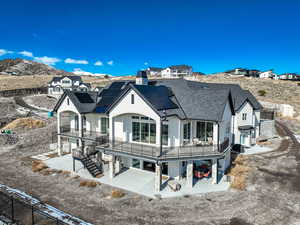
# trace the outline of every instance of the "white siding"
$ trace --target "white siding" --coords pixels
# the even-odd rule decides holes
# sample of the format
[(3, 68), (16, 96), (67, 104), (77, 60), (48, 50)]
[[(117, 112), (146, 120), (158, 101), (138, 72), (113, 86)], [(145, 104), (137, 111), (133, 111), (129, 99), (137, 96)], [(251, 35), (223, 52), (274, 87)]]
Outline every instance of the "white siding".
[(226, 104), (223, 115), (222, 120), (220, 123), (219, 128), (219, 140), (221, 144), (226, 138), (229, 138), (229, 143), (233, 142), (232, 141), (232, 132), (233, 132), (231, 128), (231, 124), (232, 114), (229, 102), (229, 100)]
[[(249, 102), (245, 102), (238, 111), (237, 111), (235, 116), (234, 117), (234, 126), (235, 144), (240, 144), (240, 136), (241, 132), (239, 131), (238, 127), (241, 126), (249, 125), (254, 126), (253, 112), (253, 108)], [(243, 112), (247, 114), (247, 119), (245, 120), (242, 119)]]
[[(129, 121), (128, 116), (133, 114), (137, 114), (152, 118), (156, 123), (156, 144), (159, 145), (160, 143), (160, 117), (134, 90), (130, 90), (123, 98), (111, 111), (109, 115), (110, 125), (110, 137), (115, 137), (122, 140), (125, 140), (124, 132), (125, 132), (131, 129), (131, 124)], [(132, 94), (134, 97), (134, 104), (131, 104), (131, 98)], [(123, 122), (126, 126), (121, 128), (119, 123)], [(118, 129), (114, 128), (113, 124), (117, 124)]]

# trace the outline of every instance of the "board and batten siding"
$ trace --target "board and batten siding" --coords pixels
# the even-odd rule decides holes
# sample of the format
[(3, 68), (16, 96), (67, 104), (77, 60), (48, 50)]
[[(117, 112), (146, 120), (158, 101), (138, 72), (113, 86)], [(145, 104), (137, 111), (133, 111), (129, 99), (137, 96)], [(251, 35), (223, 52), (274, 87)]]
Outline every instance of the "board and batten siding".
[[(247, 100), (240, 108), (236, 113), (234, 117), (234, 130), (235, 140), (235, 144), (240, 144), (240, 136), (241, 132), (239, 131), (238, 127), (241, 126), (249, 125), (254, 126), (253, 113), (253, 108), (249, 102)], [(247, 116), (246, 120), (243, 120), (242, 117), (243, 113), (246, 113), (247, 115)]]

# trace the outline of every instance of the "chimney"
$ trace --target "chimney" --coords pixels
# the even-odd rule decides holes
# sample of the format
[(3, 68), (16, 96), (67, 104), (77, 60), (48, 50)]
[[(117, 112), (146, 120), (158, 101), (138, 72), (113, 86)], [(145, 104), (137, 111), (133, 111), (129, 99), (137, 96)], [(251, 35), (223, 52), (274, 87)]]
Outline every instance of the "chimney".
[(148, 85), (148, 81), (147, 72), (145, 70), (141, 70), (137, 72), (136, 79), (136, 84), (139, 85)]

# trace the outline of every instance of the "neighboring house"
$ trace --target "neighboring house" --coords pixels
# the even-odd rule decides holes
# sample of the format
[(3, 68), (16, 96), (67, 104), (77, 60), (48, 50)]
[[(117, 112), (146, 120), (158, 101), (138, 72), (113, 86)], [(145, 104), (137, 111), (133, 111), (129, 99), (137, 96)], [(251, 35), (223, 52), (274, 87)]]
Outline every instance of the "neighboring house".
[(136, 81), (115, 81), (98, 92), (85, 92), (66, 91), (59, 100), (53, 111), (57, 114), (58, 128), (58, 152), (61, 156), (63, 151), (72, 152), (74, 159), (92, 164), (90, 157), (97, 154), (94, 170), (89, 170), (92, 175), (96, 175), (95, 169), (103, 160), (109, 162), (109, 175), (112, 180), (124, 168), (134, 168), (153, 172), (155, 192), (159, 192), (162, 187), (162, 174), (171, 178), (183, 180), (188, 187), (192, 188), (196, 177), (197, 168), (203, 167), (208, 169), (211, 183), (216, 184), (221, 179), (225, 172), (230, 167), (231, 147), (236, 143), (251, 146), (259, 134), (259, 119), (260, 105), (250, 92), (242, 90), (239, 85), (201, 83), (182, 79), (156, 80), (148, 81), (146, 72), (142, 71), (137, 74)]
[(300, 76), (298, 74), (294, 73), (286, 73), (278, 75), (277, 75), (275, 79), (284, 80), (300, 80)]
[(193, 72), (192, 67), (187, 65), (174, 65), (166, 68), (161, 71), (161, 76), (164, 78), (181, 78), (187, 76), (192, 76)]
[(274, 72), (273, 74), (273, 70), (267, 70), (269, 71), (262, 72), (259, 74), (259, 78), (272, 78), (277, 76)]
[(259, 77), (259, 75), (261, 71), (255, 69), (252, 69), (248, 70), (248, 71), (246, 76), (253, 77)]
[(255, 77), (259, 77), (259, 75), (260, 71), (255, 69), (247, 69), (241, 68), (238, 68), (224, 72), (232, 76), (244, 76)]
[(90, 91), (91, 89), (91, 85), (88, 83), (83, 83), (81, 77), (79, 76), (64, 76), (62, 77), (53, 77), (53, 78), (48, 84), (48, 95), (50, 96), (59, 97), (63, 94), (64, 90), (77, 91)]
[(161, 70), (162, 72), (163, 68), (154, 67), (150, 67), (146, 69), (147, 75), (150, 76), (161, 76)]

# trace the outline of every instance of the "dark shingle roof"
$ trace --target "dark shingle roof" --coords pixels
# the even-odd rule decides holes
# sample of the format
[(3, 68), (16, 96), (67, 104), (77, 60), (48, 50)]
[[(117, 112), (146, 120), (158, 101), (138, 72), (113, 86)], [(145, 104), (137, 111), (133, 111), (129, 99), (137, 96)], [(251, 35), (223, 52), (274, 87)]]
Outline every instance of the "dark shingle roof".
[(139, 93), (154, 109), (161, 116), (168, 116), (175, 115), (182, 119), (198, 119), (212, 121), (221, 121), (225, 106), (228, 101), (231, 103), (233, 110), (237, 111), (241, 106), (247, 100), (252, 104), (254, 108), (259, 109), (261, 106), (252, 94), (248, 91), (241, 89), (239, 85), (231, 84), (199, 83), (201, 82), (188, 81), (184, 79), (172, 79), (170, 80), (153, 80), (149, 82), (149, 85), (135, 85), (133, 81), (116, 81), (104, 88), (99, 92), (90, 92), (82, 93), (66, 91), (64, 95), (68, 95), (77, 108), (79, 112), (84, 113), (88, 112), (105, 113), (120, 99), (131, 89), (133, 89)]
[(192, 119), (199, 119), (213, 121), (221, 121), (225, 105), (229, 99), (230, 90), (226, 89), (220, 90), (214, 90), (207, 88), (191, 88), (186, 80), (180, 79), (172, 80), (158, 80), (151, 84), (158, 86), (162, 85), (170, 88), (176, 97), (179, 106), (184, 112), (187, 118)]
[(73, 81), (80, 81), (81, 83), (81, 77), (79, 76), (63, 76), (61, 77), (53, 77), (51, 81), (49, 83), (55, 82), (59, 82), (60, 81), (64, 78), (66, 77), (72, 80)]
[(180, 70), (191, 69), (192, 67), (188, 65), (173, 65), (168, 67), (171, 69), (179, 69)]
[(159, 72), (163, 70), (163, 68), (155, 67), (149, 67), (147, 70)]

